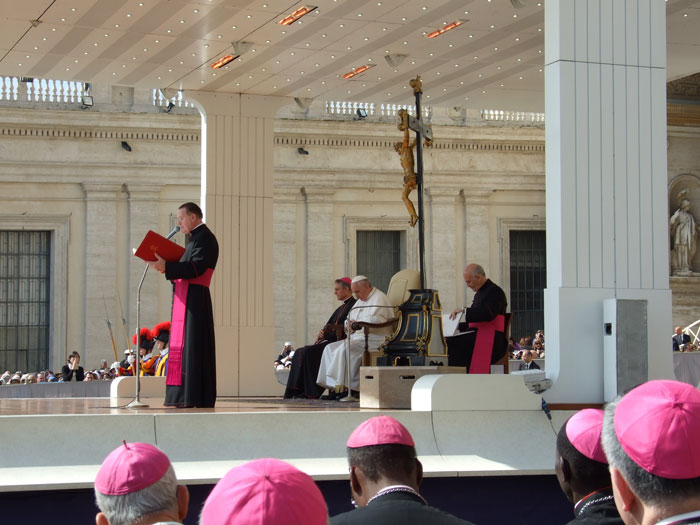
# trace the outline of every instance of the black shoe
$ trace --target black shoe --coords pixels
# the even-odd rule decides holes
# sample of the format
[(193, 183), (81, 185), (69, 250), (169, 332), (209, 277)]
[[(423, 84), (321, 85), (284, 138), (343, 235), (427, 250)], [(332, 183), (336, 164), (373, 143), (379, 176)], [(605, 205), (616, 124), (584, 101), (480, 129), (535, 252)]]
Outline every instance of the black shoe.
[(333, 390), (329, 390), (329, 394), (320, 396), (320, 398), (318, 399), (325, 400), (337, 400), (338, 398), (338, 394)]
[(360, 396), (360, 392), (355, 390), (351, 390), (351, 395), (356, 398), (359, 398)]

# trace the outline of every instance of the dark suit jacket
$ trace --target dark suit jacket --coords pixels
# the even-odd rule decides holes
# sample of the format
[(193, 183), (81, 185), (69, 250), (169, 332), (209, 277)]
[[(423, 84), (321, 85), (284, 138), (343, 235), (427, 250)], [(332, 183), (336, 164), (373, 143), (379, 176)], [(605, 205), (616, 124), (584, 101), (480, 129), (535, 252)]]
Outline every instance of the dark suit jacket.
[(331, 525), (373, 524), (390, 525), (462, 525), (470, 523), (450, 514), (424, 504), (420, 499), (409, 493), (398, 492), (382, 495), (365, 507), (331, 517)]
[(672, 339), (673, 341), (673, 351), (680, 351), (680, 345), (689, 343), (692, 340), (688, 334), (683, 333), (679, 335), (674, 335)]
[(84, 381), (84, 371), (83, 367), (79, 367), (76, 371), (70, 369), (69, 365), (63, 365), (62, 369), (62, 373), (63, 381), (66, 382), (72, 381), (75, 374), (75, 380), (80, 381)]
[[(530, 362), (530, 366), (529, 369), (531, 370), (536, 369), (540, 369), (540, 367), (534, 360)], [(526, 370), (528, 369), (525, 362), (521, 361), (519, 364), (518, 370)]]

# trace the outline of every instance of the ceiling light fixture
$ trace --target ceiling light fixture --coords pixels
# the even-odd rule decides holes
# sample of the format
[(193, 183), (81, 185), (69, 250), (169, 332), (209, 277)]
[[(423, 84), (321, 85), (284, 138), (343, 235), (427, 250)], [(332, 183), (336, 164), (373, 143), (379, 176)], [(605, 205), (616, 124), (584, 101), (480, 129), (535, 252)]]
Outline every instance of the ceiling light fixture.
[(227, 64), (237, 59), (241, 55), (232, 55), (228, 54), (223, 57), (212, 63), (210, 67), (214, 69), (219, 69), (226, 65)]
[(345, 79), (349, 79), (354, 77), (365, 72), (371, 68), (375, 66), (375, 64), (368, 64), (355, 68), (351, 71), (341, 76)]
[(446, 32), (456, 28), (469, 21), (465, 19), (459, 19), (445, 25), (441, 28), (426, 35), (427, 37), (432, 39), (445, 33)]
[(317, 6), (302, 6), (291, 14), (287, 16), (278, 22), (281, 25), (288, 26), (292, 24), (307, 14), (317, 9)]

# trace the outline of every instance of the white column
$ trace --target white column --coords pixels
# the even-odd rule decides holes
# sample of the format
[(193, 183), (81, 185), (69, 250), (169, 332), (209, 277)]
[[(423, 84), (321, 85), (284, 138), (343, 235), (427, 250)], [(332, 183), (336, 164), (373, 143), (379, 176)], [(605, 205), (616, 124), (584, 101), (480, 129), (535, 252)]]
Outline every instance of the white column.
[(220, 249), (219, 259), (212, 283), (212, 292), (216, 334), (217, 386), (219, 396), (243, 396), (279, 394), (281, 388), (271, 372), (270, 351), (274, 346), (273, 268), (273, 124), (276, 111), (286, 101), (282, 98), (194, 91), (186, 93), (202, 113), (202, 204), (205, 220), (217, 237)]
[[(129, 184), (127, 189), (129, 194), (129, 243), (132, 248), (137, 248), (149, 230), (153, 230), (162, 235), (169, 233), (159, 228), (159, 210), (160, 186), (151, 185)], [(161, 274), (149, 269), (141, 289), (139, 329), (143, 327), (152, 328), (158, 323), (169, 319), (170, 309), (164, 312), (158, 310), (159, 287), (164, 287), (172, 290), (172, 284), (165, 280)], [(120, 259), (129, 269), (128, 293), (126, 298), (122, 297), (124, 312), (126, 316), (129, 336), (130, 341), (136, 331), (137, 290), (146, 266), (145, 262), (129, 253), (119, 252)]]
[[(334, 280), (340, 276), (335, 276), (333, 272), (333, 256), (334, 244), (333, 211), (334, 207), (333, 198), (335, 190), (306, 187), (306, 214), (307, 232), (305, 249), (307, 250), (307, 314), (306, 341), (302, 344), (312, 343), (319, 329), (327, 320), (329, 316), (337, 306), (333, 293)], [(298, 345), (303, 343), (299, 340)]]
[(111, 343), (105, 320), (105, 301), (108, 307), (111, 321), (115, 321), (112, 316), (116, 284), (118, 251), (117, 234), (120, 226), (117, 221), (117, 206), (122, 190), (122, 184), (86, 184), (82, 185), (85, 195), (85, 271), (83, 336), (81, 348), (70, 348), (68, 353), (77, 349), (81, 355), (81, 361), (86, 369), (96, 367), (101, 359), (106, 359), (111, 363), (114, 359)]
[(649, 377), (673, 377), (668, 339), (671, 332), (671, 295), (668, 282), (668, 240), (666, 191), (665, 4), (664, 0), (640, 0), (632, 3), (621, 0), (549, 0), (545, 3), (546, 183), (547, 215), (547, 287), (545, 295), (546, 372), (556, 383), (546, 397), (549, 402), (603, 402), (603, 299), (648, 299)]
[[(430, 248), (426, 248), (426, 257), (428, 261), (429, 275), (428, 284), (430, 288), (438, 291), (443, 307), (443, 312), (450, 311), (456, 307), (455, 300), (455, 276), (460, 275), (459, 282), (463, 282), (461, 275), (462, 270), (459, 265), (456, 255), (457, 249), (457, 238), (464, 233), (457, 230), (457, 201), (460, 191), (450, 188), (427, 188), (430, 219), (429, 223), (430, 227), (426, 232), (426, 236), (429, 240)], [(461, 293), (462, 286), (457, 287)]]
[(275, 351), (282, 348), (283, 343), (288, 340), (292, 342), (296, 348), (306, 344), (297, 335), (297, 317), (300, 313), (296, 303), (300, 291), (297, 286), (297, 231), (299, 227), (297, 220), (297, 210), (301, 195), (300, 188), (289, 187), (275, 190), (273, 217), (276, 227), (273, 233), (274, 242), (273, 257), (273, 277), (274, 287), (273, 292), (275, 324), (275, 339), (272, 360), (280, 353)]
[[(489, 201), (490, 191), (467, 191), (464, 196), (465, 214), (465, 240), (466, 264), (476, 263), (482, 266), (485, 270), (487, 277), (491, 278), (490, 269), (490, 255), (491, 238), (489, 232)], [(458, 284), (458, 291), (457, 306), (467, 306), (471, 304), (474, 293), (464, 285), (463, 268), (457, 274)]]

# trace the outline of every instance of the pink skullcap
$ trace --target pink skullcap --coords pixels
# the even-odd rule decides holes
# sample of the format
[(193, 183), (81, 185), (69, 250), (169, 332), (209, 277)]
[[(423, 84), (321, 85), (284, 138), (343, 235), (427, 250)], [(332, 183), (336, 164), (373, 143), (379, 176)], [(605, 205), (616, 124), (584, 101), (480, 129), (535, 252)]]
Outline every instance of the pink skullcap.
[(349, 285), (352, 284), (352, 280), (348, 277), (344, 277), (339, 279)]
[(415, 447), (415, 444), (408, 430), (399, 422), (395, 419), (389, 416), (381, 415), (383, 416), (374, 417), (363, 422), (354, 430), (347, 441), (346, 446), (350, 448), (390, 444), (397, 444)]
[(201, 515), (200, 525), (326, 525), (328, 518), (327, 508), (322, 494), (311, 477), (289, 464), (276, 459), (267, 458), (253, 461), (231, 469), (216, 485), (206, 500)]
[(112, 451), (103, 462), (97, 474), (95, 481), (95, 489), (103, 495), (124, 495), (136, 492), (152, 485), (158, 481), (164, 476), (170, 465), (170, 461), (164, 453), (154, 446), (146, 443), (125, 443)]
[(669, 380), (655, 380), (646, 383), (632, 390), (618, 402), (614, 415), (614, 424), (615, 432), (622, 448), (634, 462), (650, 474), (669, 479), (688, 479), (700, 477), (700, 391), (688, 384)]
[(608, 462), (602, 447), (601, 440), (601, 435), (604, 411), (596, 409), (585, 409), (578, 412), (571, 417), (566, 424), (566, 435), (573, 447), (589, 459), (602, 463), (607, 464)]

